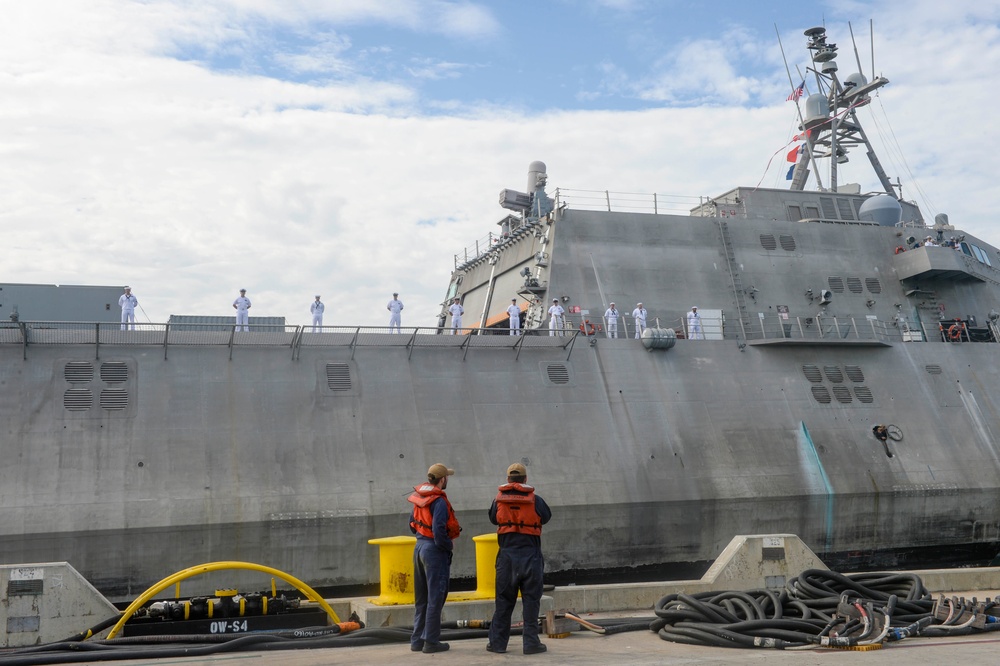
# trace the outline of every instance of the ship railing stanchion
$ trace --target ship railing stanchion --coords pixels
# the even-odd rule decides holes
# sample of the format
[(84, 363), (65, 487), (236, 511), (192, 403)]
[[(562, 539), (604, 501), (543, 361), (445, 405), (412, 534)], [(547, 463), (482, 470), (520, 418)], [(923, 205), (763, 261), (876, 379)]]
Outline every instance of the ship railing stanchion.
[(519, 339), (515, 342), (514, 348), (516, 351), (515, 360), (518, 360), (520, 352), (523, 347), (525, 338), (529, 337), (523, 331), (522, 334), (516, 337)]
[(408, 361), (411, 357), (413, 348), (415, 346), (415, 342), (417, 334), (419, 327), (415, 327), (413, 332), (409, 340), (406, 345), (408, 350)]
[(579, 332), (573, 333), (571, 338), (563, 347), (564, 349), (568, 349), (566, 360), (568, 362), (570, 358), (574, 344)]
[(235, 333), (238, 327), (237, 325), (233, 325), (229, 341), (229, 359), (232, 360)]
[(304, 326), (296, 326), (290, 345), (292, 353), (292, 360), (297, 360), (301, 347), (301, 341), (304, 336)]
[(351, 351), (352, 351), (351, 355), (351, 359), (353, 362), (355, 353), (357, 347), (357, 343), (361, 329), (360, 325), (356, 329), (353, 337), (350, 343)]
[(20, 330), (22, 342), (22, 348), (23, 360), (27, 360), (27, 349), (28, 337), (27, 332), (28, 330), (26, 322), (18, 322), (18, 327)]
[(170, 326), (169, 322), (164, 325), (164, 336), (163, 340), (164, 354), (164, 360), (167, 360), (168, 350), (168, 345)]

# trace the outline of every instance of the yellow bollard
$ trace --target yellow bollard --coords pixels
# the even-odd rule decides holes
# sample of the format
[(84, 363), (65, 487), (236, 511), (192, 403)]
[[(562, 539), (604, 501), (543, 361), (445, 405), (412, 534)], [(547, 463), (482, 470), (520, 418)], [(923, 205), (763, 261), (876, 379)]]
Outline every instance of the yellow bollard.
[(476, 545), (476, 557), (477, 587), (476, 594), (478, 598), (495, 598), (495, 592), (496, 572), (495, 567), (496, 559), (499, 549), (497, 532), (476, 536), (472, 539)]
[(379, 546), (380, 572), (380, 597), (368, 599), (374, 605), (392, 605), (415, 604), (414, 587), (413, 553), (417, 537), (409, 536), (397, 536), (371, 539), (367, 543)]

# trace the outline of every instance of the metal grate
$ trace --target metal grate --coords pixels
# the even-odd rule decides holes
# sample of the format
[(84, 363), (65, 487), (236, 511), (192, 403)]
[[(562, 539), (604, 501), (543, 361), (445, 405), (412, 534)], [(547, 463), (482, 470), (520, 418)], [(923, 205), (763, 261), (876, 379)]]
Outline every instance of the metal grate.
[(67, 363), (64, 369), (64, 377), (67, 382), (74, 383), (83, 383), (92, 381), (94, 376), (94, 369), (92, 364), (88, 362), (71, 361)]
[(782, 248), (783, 249), (790, 252), (796, 250), (796, 244), (793, 236), (789, 235), (779, 235), (779, 241)]
[(851, 293), (859, 294), (863, 292), (862, 283), (860, 278), (856, 277), (847, 277), (847, 286)]
[(824, 366), (824, 372), (828, 380), (834, 383), (843, 383), (844, 377), (842, 372), (839, 366)]
[(810, 382), (817, 383), (822, 382), (822, 376), (818, 366), (812, 365), (803, 365), (802, 370), (805, 376)]
[(787, 208), (788, 212), (788, 220), (793, 222), (797, 222), (802, 219), (802, 214), (801, 209), (798, 205), (789, 204)]
[(548, 364), (546, 368), (547, 377), (549, 381), (555, 384), (567, 384), (569, 381), (569, 375), (568, 368), (562, 364)]
[(70, 411), (85, 411), (91, 409), (93, 402), (93, 395), (91, 391), (87, 389), (76, 389), (70, 388), (64, 394), (64, 408)]
[(860, 402), (868, 404), (873, 403), (874, 399), (871, 390), (865, 386), (854, 387), (854, 394)]
[(128, 368), (125, 362), (106, 362), (102, 363), (100, 370), (101, 379), (105, 382), (110, 383), (122, 383), (128, 381)]
[(925, 370), (930, 374), (934, 375), (938, 375), (942, 374), (942, 369), (940, 365), (926, 365)]
[(855, 220), (854, 212), (851, 206), (851, 200), (847, 199), (839, 198), (837, 200), (837, 205), (841, 220)]
[(850, 389), (848, 387), (841, 385), (837, 385), (833, 387), (833, 394), (840, 403), (847, 404), (851, 403), (853, 400)]
[(833, 276), (828, 278), (828, 284), (831, 291), (838, 293), (842, 293), (844, 290), (844, 286), (843, 277)]
[(760, 234), (760, 242), (763, 248), (770, 251), (777, 249), (777, 244), (775, 238), (772, 234)]
[(837, 219), (837, 213), (835, 204), (833, 199), (828, 197), (820, 197), (820, 203), (824, 219), (832, 220)]
[(821, 404), (830, 404), (832, 401), (829, 391), (825, 386), (819, 385), (811, 387), (813, 397)]
[(337, 391), (350, 391), (352, 387), (350, 371), (350, 366), (346, 363), (326, 363), (326, 369), (327, 385), (330, 390)]
[(25, 580), (8, 580), (7, 597), (20, 596), (35, 596), (43, 594), (43, 580), (39, 579), (29, 579)]
[(114, 388), (101, 390), (100, 399), (100, 408), (111, 411), (118, 411), (127, 409), (128, 405), (128, 393), (124, 389)]
[(865, 278), (865, 283), (866, 287), (870, 293), (875, 294), (881, 293), (882, 289), (880, 281), (878, 278)]
[(859, 366), (851, 365), (845, 365), (845, 371), (848, 377), (851, 381), (856, 383), (860, 383), (864, 381), (864, 376), (862, 371)]

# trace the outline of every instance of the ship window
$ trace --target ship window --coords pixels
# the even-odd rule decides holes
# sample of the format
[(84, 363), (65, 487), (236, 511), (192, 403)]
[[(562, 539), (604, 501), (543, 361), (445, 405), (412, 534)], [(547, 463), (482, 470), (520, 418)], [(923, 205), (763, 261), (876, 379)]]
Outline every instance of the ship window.
[(351, 383), (350, 368), (347, 363), (326, 363), (326, 371), (327, 385), (330, 390), (337, 391), (347, 391), (351, 390)]
[(873, 294), (877, 294), (881, 292), (881, 284), (879, 278), (865, 278), (865, 284), (869, 292)]
[(124, 389), (110, 388), (101, 391), (100, 398), (100, 407), (103, 409), (113, 411), (125, 410), (128, 406), (128, 394)]
[(801, 207), (797, 205), (788, 205), (787, 209), (788, 211), (788, 217), (789, 221), (797, 222), (802, 219)]
[(838, 366), (824, 366), (824, 372), (828, 380), (834, 383), (842, 383), (844, 380), (843, 374)]
[(819, 209), (814, 206), (805, 206), (805, 218), (819, 218)]
[(101, 364), (100, 373), (101, 379), (108, 383), (120, 383), (128, 380), (128, 370), (127, 365), (123, 362), (106, 362)]
[(962, 241), (959, 245), (961, 249), (965, 254), (969, 256), (973, 256), (972, 251), (970, 248), (969, 244)]
[(91, 391), (86, 389), (68, 389), (64, 394), (64, 408), (70, 411), (86, 411), (91, 408), (93, 401), (93, 395)]
[(568, 368), (562, 364), (548, 364), (546, 367), (546, 373), (549, 381), (554, 384), (567, 384), (569, 381), (569, 375)]
[(789, 235), (780, 235), (779, 239), (782, 249), (790, 252), (796, 250), (796, 244), (793, 236)]
[(862, 371), (859, 366), (851, 365), (845, 365), (845, 371), (848, 377), (852, 382), (859, 383), (864, 382), (864, 376)]
[(843, 293), (844, 289), (844, 283), (843, 278), (836, 276), (832, 276), (828, 278), (828, 284), (831, 291), (838, 293)]
[(853, 220), (855, 219), (853, 211), (851, 207), (851, 202), (849, 199), (839, 198), (837, 200), (837, 205), (841, 220)]
[(854, 388), (855, 395), (860, 402), (868, 404), (872, 403), (874, 399), (870, 389), (865, 386), (859, 386)]
[(805, 376), (810, 382), (817, 383), (822, 382), (822, 376), (818, 367), (814, 365), (803, 365), (802, 369)]
[(825, 386), (820, 385), (811, 387), (812, 394), (815, 400), (822, 404), (830, 404), (832, 400), (828, 390)]
[(820, 204), (822, 208), (824, 219), (837, 219), (837, 214), (835, 205), (833, 199), (828, 197), (820, 197)]
[(760, 242), (763, 248), (770, 251), (775, 250), (777, 246), (774, 236), (771, 234), (760, 234)]
[(847, 277), (847, 286), (851, 293), (859, 294), (863, 291), (861, 282), (860, 278), (856, 277)]
[(72, 361), (67, 363), (64, 369), (64, 376), (66, 381), (72, 383), (78, 383), (89, 382), (93, 380), (94, 373), (94, 369), (92, 364), (88, 362), (76, 362)]
[(833, 393), (839, 403), (846, 404), (850, 404), (853, 400), (849, 387), (841, 385), (833, 386)]

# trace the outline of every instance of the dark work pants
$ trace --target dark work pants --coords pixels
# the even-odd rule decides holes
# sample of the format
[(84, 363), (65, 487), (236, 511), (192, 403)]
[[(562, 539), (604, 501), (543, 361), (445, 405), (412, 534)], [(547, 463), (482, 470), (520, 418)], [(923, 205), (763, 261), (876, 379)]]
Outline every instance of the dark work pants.
[(424, 643), (440, 643), (441, 623), (441, 615), (448, 592), (450, 571), (451, 553), (440, 549), (432, 540), (418, 537), (414, 551), (414, 578), (415, 612), (411, 645), (420, 646)]
[(511, 625), (511, 617), (520, 591), (522, 597), (523, 633), (523, 647), (534, 647), (540, 644), (538, 633), (538, 617), (543, 587), (543, 576), (544, 562), (540, 548), (501, 548), (496, 559), (496, 602), (495, 611), (489, 630), (489, 643), (496, 650), (505, 650), (509, 640)]

